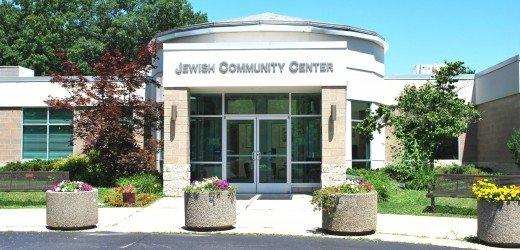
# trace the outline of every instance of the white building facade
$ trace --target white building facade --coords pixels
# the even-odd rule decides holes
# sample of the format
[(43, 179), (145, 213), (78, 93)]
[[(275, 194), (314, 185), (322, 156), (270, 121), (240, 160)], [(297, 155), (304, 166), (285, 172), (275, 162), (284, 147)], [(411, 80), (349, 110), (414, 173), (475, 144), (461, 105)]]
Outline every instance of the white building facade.
[[(288, 193), (309, 192), (321, 186), (334, 184), (345, 180), (347, 168), (380, 168), (393, 159), (396, 142), (389, 128), (378, 133), (370, 141), (351, 129), (365, 117), (367, 109), (375, 109), (381, 104), (391, 104), (407, 84), (422, 84), (431, 79), (431, 75), (386, 76), (384, 55), (388, 48), (387, 42), (375, 32), (343, 25), (329, 24), (267, 13), (220, 22), (202, 24), (168, 31), (156, 35), (156, 40), (162, 44), (155, 70), (151, 74), (162, 84), (160, 89), (146, 89), (147, 96), (164, 104), (164, 129), (160, 136), (164, 143), (162, 153), (158, 157), (163, 173), (165, 195), (182, 195), (182, 188), (191, 181), (215, 175), (237, 185), (240, 193)], [(35, 158), (53, 158), (55, 142), (49, 138), (71, 138), (64, 127), (61, 137), (55, 135), (54, 122), (63, 122), (47, 111), (45, 121), (38, 121), (37, 137), (31, 134), (31, 119), (46, 110), (43, 101), (51, 93), (55, 96), (63, 91), (43, 77), (28, 77), (23, 69), (18, 76), (0, 77), (0, 162)], [(520, 113), (518, 60), (517, 56), (476, 75), (461, 75), (457, 84), (460, 96), (493, 114), (496, 105), (506, 106), (510, 112)], [(512, 160), (503, 142), (496, 142), (493, 149), (489, 149), (489, 129), (497, 129), (485, 123), (476, 125), (439, 155), (440, 162), (458, 162), (481, 163), (487, 167), (514, 169)], [(520, 123), (518, 116), (502, 123), (504, 128), (493, 132), (505, 140)], [(73, 142), (62, 154), (81, 151)], [(30, 151), (36, 139), (40, 148), (38, 154)], [(499, 155), (493, 159), (480, 153)], [(496, 114), (492, 119), (496, 121), (504, 118)], [(498, 85), (501, 91), (488, 91)]]

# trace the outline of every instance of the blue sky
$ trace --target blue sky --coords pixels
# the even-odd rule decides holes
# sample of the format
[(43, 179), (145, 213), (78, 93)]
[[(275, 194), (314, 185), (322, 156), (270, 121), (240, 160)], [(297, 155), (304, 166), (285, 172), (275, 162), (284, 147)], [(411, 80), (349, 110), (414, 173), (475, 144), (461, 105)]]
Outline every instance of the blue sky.
[(411, 65), (422, 63), (440, 63), (445, 60), (462, 60), (471, 68), (479, 71), (520, 53), (520, 0), (356, 0), (265, 0), (261, 1), (231, 0), (220, 1), (212, 0), (190, 0), (195, 10), (206, 11), (211, 22), (260, 13), (268, 12), (326, 22), (344, 24), (375, 31), (382, 35), (391, 46), (386, 55), (386, 74), (411, 74)]

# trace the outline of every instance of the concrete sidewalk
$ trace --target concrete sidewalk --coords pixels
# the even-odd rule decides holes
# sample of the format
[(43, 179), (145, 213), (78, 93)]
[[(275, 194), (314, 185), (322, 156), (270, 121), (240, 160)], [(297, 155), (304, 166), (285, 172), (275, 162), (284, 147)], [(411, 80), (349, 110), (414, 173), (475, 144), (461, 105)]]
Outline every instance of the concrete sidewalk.
[[(319, 229), (321, 225), (321, 213), (312, 210), (310, 203), (311, 196), (306, 195), (257, 195), (245, 197), (239, 196), (237, 202), (237, 221), (236, 228), (228, 231), (218, 232), (232, 234), (272, 234), (334, 237), (323, 235)], [(361, 238), (440, 245), (452, 247), (475, 248), (488, 248), (481, 245), (470, 243), (462, 240), (476, 235), (477, 219), (379, 214), (378, 219), (377, 234)], [(183, 229), (184, 223), (184, 213), (183, 198), (175, 198), (165, 197), (145, 208), (99, 208), (99, 223), (97, 228), (85, 231), (114, 232), (192, 233)], [(45, 227), (45, 209), (0, 209), (0, 231), (48, 231)]]

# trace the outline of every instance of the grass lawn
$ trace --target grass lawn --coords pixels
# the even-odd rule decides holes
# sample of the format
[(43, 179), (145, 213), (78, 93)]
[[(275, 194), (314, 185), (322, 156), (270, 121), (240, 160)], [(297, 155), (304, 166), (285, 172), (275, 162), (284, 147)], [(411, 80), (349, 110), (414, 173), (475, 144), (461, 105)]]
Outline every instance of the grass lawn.
[(398, 190), (391, 192), (389, 201), (384, 202), (380, 202), (378, 208), (378, 213), (391, 214), (424, 215), (431, 216), (471, 217), (476, 217), (476, 199), (458, 198), (436, 198), (436, 207), (434, 211), (427, 211), (427, 208), (430, 204), (430, 199), (426, 197), (426, 191), (409, 190), (403, 189), (398, 189)]
[[(0, 192), (0, 209), (5, 208), (34, 208), (45, 207), (45, 192), (40, 191), (38, 192)], [(102, 197), (104, 193), (109, 189), (107, 188), (98, 188), (99, 201), (102, 201)]]

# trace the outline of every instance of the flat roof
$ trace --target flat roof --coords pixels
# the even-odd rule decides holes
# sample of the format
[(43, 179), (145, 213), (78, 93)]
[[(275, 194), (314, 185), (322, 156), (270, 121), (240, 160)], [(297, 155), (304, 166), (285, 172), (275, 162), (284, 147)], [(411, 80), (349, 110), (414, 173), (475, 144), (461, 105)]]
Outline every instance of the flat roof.
[[(384, 78), (386, 80), (433, 80), (434, 76), (433, 75), (423, 74), (405, 74), (401, 75), (389, 75)], [(475, 76), (475, 74), (462, 74), (457, 76), (453, 78), (455, 79), (460, 80), (474, 80)]]

